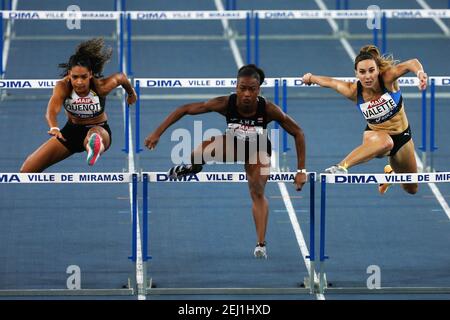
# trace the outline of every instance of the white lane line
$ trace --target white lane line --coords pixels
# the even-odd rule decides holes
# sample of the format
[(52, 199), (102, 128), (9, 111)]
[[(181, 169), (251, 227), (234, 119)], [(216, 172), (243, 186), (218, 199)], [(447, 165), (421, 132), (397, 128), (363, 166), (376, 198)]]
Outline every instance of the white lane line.
[[(13, 20), (12, 19), (8, 19), (6, 28), (4, 45), (3, 48), (2, 56), (3, 66), (3, 71), (5, 71), (7, 65), (10, 47)], [(18, 0), (13, 0), (12, 5), (12, 10), (17, 10)], [(0, 76), (4, 79), (4, 74)]]
[[(238, 67), (239, 68), (243, 66), (244, 65), (243, 60), (241, 56), (235, 39), (230, 38), (229, 40), (229, 44), (234, 58)], [(226, 34), (226, 35), (230, 36), (232, 35), (232, 31), (229, 25), (228, 19), (221, 19), (221, 22), (223, 27)], [(221, 0), (214, 0), (215, 2), (216, 7), (218, 11), (223, 11), (225, 10)]]
[[(441, 29), (444, 33), (446, 36), (450, 35), (450, 33), (449, 29), (443, 21), (439, 18), (436, 17), (431, 19), (435, 20), (434, 21)], [(427, 3), (425, 0), (416, 0), (419, 5), (424, 9), (432, 9)]]
[[(309, 275), (311, 275), (311, 272), (309, 263), (309, 259), (305, 258), (310, 254), (308, 249), (296, 215), (288, 192), (285, 183), (278, 183), (279, 188), (285, 205), (288, 212), (291, 223), (294, 230), (299, 247)], [(243, 65), (242, 58), (238, 49), (236, 47), (236, 52), (233, 51), (233, 55), (237, 66), (239, 68)], [(223, 10), (223, 6), (220, 0), (215, 0), (217, 10)], [(325, 300), (324, 294), (316, 294), (316, 298), (319, 300)], [(316, 273), (313, 281), (318, 282), (318, 277)], [(223, 21), (222, 24), (226, 32), (226, 25)], [(275, 169), (279, 171), (278, 165)], [(230, 44), (231, 47), (231, 41)]]
[[(338, 38), (340, 38), (340, 42), (348, 54), (351, 58), (353, 61), (356, 57), (356, 54), (347, 39), (345, 39), (342, 35)], [(334, 33), (338, 33), (339, 29), (338, 25), (334, 19), (330, 18), (327, 19), (327, 20)], [(322, 0), (315, 0), (316, 3), (318, 7), (322, 10), (328, 10), (327, 6), (325, 4)]]
[[(428, 185), (441, 206), (448, 217), (450, 220), (450, 208), (442, 194), (435, 183), (428, 183)], [(416, 152), (415, 151), (415, 155), (418, 168), (419, 171), (423, 171), (423, 164), (420, 158)]]

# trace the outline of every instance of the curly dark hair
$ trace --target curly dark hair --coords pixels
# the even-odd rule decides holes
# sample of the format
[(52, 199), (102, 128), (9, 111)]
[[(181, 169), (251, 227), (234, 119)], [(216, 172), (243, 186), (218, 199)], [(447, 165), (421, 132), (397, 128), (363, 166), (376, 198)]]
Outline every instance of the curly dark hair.
[(80, 66), (85, 67), (92, 72), (95, 78), (99, 78), (103, 76), (102, 73), (104, 65), (108, 61), (109, 61), (112, 55), (112, 48), (110, 47), (105, 48), (104, 39), (102, 38), (93, 38), (93, 39), (83, 42), (78, 45), (74, 54), (70, 56), (68, 63), (61, 63), (57, 66), (63, 69), (62, 76), (66, 76), (71, 69), (75, 66)]

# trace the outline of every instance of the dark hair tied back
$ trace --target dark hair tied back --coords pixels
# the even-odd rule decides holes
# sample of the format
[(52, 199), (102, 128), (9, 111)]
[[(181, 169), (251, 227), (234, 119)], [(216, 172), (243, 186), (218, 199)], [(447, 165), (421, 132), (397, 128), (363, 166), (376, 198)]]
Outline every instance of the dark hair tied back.
[(245, 65), (238, 70), (238, 73), (237, 78), (244, 77), (252, 77), (258, 80), (260, 85), (263, 84), (265, 77), (264, 71), (256, 66), (255, 64), (247, 64), (249, 65)]

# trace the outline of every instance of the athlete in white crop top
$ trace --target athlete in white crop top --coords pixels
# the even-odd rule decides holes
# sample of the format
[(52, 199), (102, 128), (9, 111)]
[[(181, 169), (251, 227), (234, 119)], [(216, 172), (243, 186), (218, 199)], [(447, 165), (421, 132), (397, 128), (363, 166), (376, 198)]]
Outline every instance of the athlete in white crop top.
[[(414, 153), (414, 146), (400, 91), (398, 87), (397, 79), (409, 72), (415, 73), (418, 77), (420, 90), (425, 90), (427, 83), (427, 75), (423, 70), (421, 63), (416, 59), (408, 60), (399, 64), (395, 64), (391, 57), (381, 56), (378, 48), (372, 45), (361, 48), (354, 65), (357, 82), (353, 83), (346, 82), (323, 76), (319, 76), (308, 73), (303, 76), (304, 84), (317, 84), (323, 87), (331, 88), (356, 103), (368, 125), (364, 133), (362, 144), (349, 153), (341, 162), (325, 171), (331, 173), (347, 173), (347, 169), (358, 164), (366, 162), (376, 157), (389, 156), (390, 165), (385, 166), (385, 172), (408, 173), (417, 173), (417, 166)], [(415, 194), (418, 189), (418, 184), (402, 184), (403, 189), (410, 194)], [(380, 193), (384, 193), (389, 185), (380, 185), (379, 189)]]
[[(21, 172), (41, 172), (50, 166), (78, 152), (88, 151), (87, 160), (89, 165), (94, 165), (101, 153), (108, 149), (111, 143), (111, 132), (107, 123), (107, 116), (105, 112), (105, 98), (115, 87), (122, 86), (128, 94), (127, 102), (132, 105), (136, 100), (136, 94), (126, 75), (121, 72), (102, 79), (101, 74), (104, 65), (111, 56), (112, 48), (105, 49), (103, 39), (97, 38), (79, 44), (75, 53), (71, 56), (68, 63), (58, 65), (64, 70), (63, 74), (64, 78), (57, 82), (48, 104), (46, 116), (49, 127), (48, 134), (53, 136), (37, 149), (26, 159), (21, 168)], [(63, 128), (59, 129), (56, 117), (64, 105), (68, 120)]]

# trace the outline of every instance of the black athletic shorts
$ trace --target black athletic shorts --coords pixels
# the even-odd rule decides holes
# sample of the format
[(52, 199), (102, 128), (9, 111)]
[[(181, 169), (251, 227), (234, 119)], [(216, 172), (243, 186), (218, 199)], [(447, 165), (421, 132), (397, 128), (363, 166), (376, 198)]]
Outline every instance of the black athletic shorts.
[[(250, 158), (250, 152), (254, 150), (255, 147), (251, 148), (249, 144), (254, 144), (256, 143), (256, 152), (258, 152), (265, 151), (269, 158), (271, 157), (272, 151), (272, 147), (270, 139), (266, 137), (259, 140), (259, 139), (255, 142), (243, 141), (238, 140), (235, 136), (234, 140), (235, 146), (238, 146), (238, 144), (244, 142), (245, 144), (245, 162), (248, 162)], [(263, 144), (267, 144), (265, 146), (260, 144), (261, 141)]]
[[(404, 145), (410, 140), (412, 139), (412, 135), (411, 130), (409, 125), (406, 130), (399, 134), (394, 135), (390, 135), (394, 143), (394, 145), (389, 154), (389, 156), (394, 156), (398, 151)], [(371, 130), (367, 124), (365, 131), (371, 131), (372, 129)]]
[(61, 133), (66, 140), (58, 139), (65, 147), (69, 149), (70, 152), (74, 153), (85, 152), (84, 141), (88, 132), (92, 127), (99, 126), (105, 129), (108, 133), (110, 137), (110, 141), (112, 142), (112, 134), (109, 126), (106, 121), (98, 124), (88, 125), (81, 125), (73, 124), (69, 120), (61, 130)]

